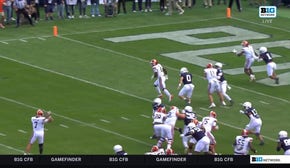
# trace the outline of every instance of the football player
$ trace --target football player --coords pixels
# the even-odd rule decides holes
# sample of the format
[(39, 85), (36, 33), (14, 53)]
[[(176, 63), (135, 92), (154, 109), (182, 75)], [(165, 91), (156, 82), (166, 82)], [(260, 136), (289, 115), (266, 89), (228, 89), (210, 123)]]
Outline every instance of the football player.
[(154, 73), (151, 78), (152, 79), (156, 78), (155, 83), (154, 81), (154, 86), (156, 89), (159, 95), (157, 96), (160, 98), (162, 98), (162, 90), (165, 93), (168, 98), (169, 102), (172, 100), (173, 96), (174, 95), (171, 95), (169, 91), (166, 87), (166, 83), (165, 82), (168, 78), (167, 71), (161, 64), (160, 65), (156, 59), (152, 59), (150, 62), (152, 67), (153, 73)]
[(231, 89), (231, 88), (228, 84), (224, 76), (224, 74), (222, 68), (222, 63), (218, 62), (215, 65), (216, 70), (217, 68), (217, 77), (219, 81), (221, 89), (221, 91), (224, 97), (225, 98), (229, 101), (231, 106), (233, 105), (233, 101), (229, 95), (227, 93), (227, 89)]
[(179, 135), (182, 137), (182, 141), (184, 148), (184, 153), (187, 154), (189, 153), (189, 143), (190, 137), (184, 136), (190, 129), (191, 125), (189, 125), (193, 120), (197, 118), (196, 114), (193, 110), (191, 106), (184, 106), (186, 107), (182, 110), (182, 114), (184, 115), (183, 119), (184, 121), (184, 125), (183, 134)]
[[(166, 112), (166, 108), (165, 107), (162, 103), (162, 100), (159, 98), (155, 98), (152, 103), (152, 109), (153, 107), (152, 112), (152, 117), (154, 121), (155, 113), (156, 112)], [(150, 139), (154, 139), (158, 138), (154, 133), (150, 138)]]
[(190, 130), (183, 136), (190, 137), (193, 141), (194, 142), (190, 141), (190, 145), (196, 142), (194, 152), (197, 154), (203, 153), (206, 154), (211, 154), (209, 150), (210, 143), (210, 139), (205, 134), (204, 130), (202, 129), (198, 126), (195, 124), (198, 122), (195, 118), (195, 120), (191, 120), (193, 121), (188, 125), (191, 125)]
[(234, 53), (238, 56), (242, 56), (243, 55), (245, 56), (244, 73), (248, 75), (250, 77), (250, 81), (252, 81), (256, 79), (254, 74), (252, 68), (251, 68), (255, 60), (258, 59), (258, 55), (254, 50), (252, 46), (253, 45), (250, 45), (248, 41), (244, 40), (241, 44), (243, 48), (242, 49), (238, 54), (234, 48), (233, 53)]
[(191, 99), (194, 88), (195, 87), (192, 82), (192, 75), (185, 66), (180, 69), (180, 76), (179, 83), (177, 89), (179, 90), (183, 83), (183, 86), (181, 90), (180, 90), (178, 95), (180, 99), (184, 100), (189, 104), (191, 103)]
[(124, 148), (120, 145), (115, 145), (113, 148), (114, 151), (116, 155), (129, 155), (122, 149)]
[(262, 123), (261, 117), (259, 115), (257, 111), (252, 105), (250, 102), (244, 102), (242, 106), (243, 106), (243, 110), (240, 110), (240, 113), (245, 114), (250, 120), (250, 122), (246, 125), (245, 130), (249, 131), (247, 132), (250, 133), (255, 134), (260, 141), (260, 145), (264, 145), (264, 140), (262, 135), (260, 134)]
[(201, 122), (201, 127), (204, 128), (206, 136), (208, 136), (210, 140), (210, 150), (214, 155), (216, 152), (215, 150), (216, 142), (214, 135), (212, 134), (212, 130), (218, 130), (217, 119), (216, 120), (217, 115), (215, 111), (210, 111), (209, 116), (203, 117), (202, 121)]
[(39, 148), (39, 154), (41, 154), (43, 153), (44, 135), (44, 128), (45, 124), (53, 121), (53, 119), (50, 112), (46, 112), (46, 114), (43, 110), (39, 109), (38, 109), (36, 113), (36, 116), (31, 117), (31, 121), (33, 129), (33, 135), (29, 142), (27, 146), (24, 154), (30, 154), (31, 148), (33, 144), (36, 140), (38, 140)]
[(234, 150), (234, 155), (247, 155), (249, 154), (249, 150), (250, 150), (255, 153), (257, 153), (257, 152), (254, 148), (252, 144), (253, 140), (253, 138), (248, 136), (248, 131), (244, 129), (244, 131), (243, 129), (241, 135), (236, 136), (235, 140), (233, 144)]
[(287, 131), (282, 130), (282, 132), (281, 130), (278, 134), (278, 142), (276, 150), (279, 151), (282, 149), (284, 150), (284, 155), (290, 155), (290, 137), (289, 139)]
[(226, 105), (225, 101), (224, 103), (224, 98), (222, 92), (219, 82), (217, 78), (217, 69), (213, 67), (212, 63), (209, 63), (204, 70), (204, 76), (208, 81), (208, 95), (210, 103), (210, 104), (209, 108), (213, 108), (217, 106), (215, 104), (214, 102), (212, 93), (217, 92), (218, 95), (220, 99), (222, 105)]
[(165, 152), (163, 148), (159, 148), (158, 146), (154, 145), (151, 149), (151, 151), (150, 152), (146, 152), (145, 155), (165, 155)]
[[(168, 145), (167, 149), (171, 149), (171, 146), (173, 142), (174, 134), (174, 130), (179, 130), (179, 128), (174, 126), (176, 125), (176, 122), (179, 119), (184, 119), (185, 116), (179, 112), (179, 110), (176, 106), (172, 106), (170, 110), (169, 112), (168, 110), (167, 116), (164, 123), (165, 124), (169, 125), (171, 129), (170, 130), (171, 133), (170, 134), (168, 133), (170, 138), (167, 141)], [(164, 131), (167, 132), (167, 130)]]
[(275, 71), (277, 67), (276, 63), (273, 60), (272, 54), (269, 51), (268, 52), (266, 47), (260, 47), (259, 49), (260, 57), (259, 55), (259, 60), (264, 60), (264, 62), (265, 62), (267, 66), (266, 65), (267, 69), (267, 74), (269, 78), (275, 80), (275, 84), (279, 84), (279, 76), (278, 78), (275, 72)]

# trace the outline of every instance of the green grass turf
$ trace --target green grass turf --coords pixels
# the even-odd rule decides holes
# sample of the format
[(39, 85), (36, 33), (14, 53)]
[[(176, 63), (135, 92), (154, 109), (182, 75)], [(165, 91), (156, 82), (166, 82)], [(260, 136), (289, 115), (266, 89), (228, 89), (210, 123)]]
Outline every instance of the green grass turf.
[[(145, 154), (156, 141), (148, 138), (152, 135), (151, 102), (156, 95), (151, 78), (152, 71), (148, 61), (155, 57), (168, 69), (169, 75), (167, 86), (176, 97), (170, 103), (164, 98), (164, 104), (173, 105), (183, 108), (185, 103), (177, 98), (178, 73), (181, 66), (186, 66), (194, 75), (195, 89), (192, 100), (192, 105), (200, 119), (209, 113), (206, 82), (203, 78), (203, 67), (198, 66), (165, 57), (160, 54), (167, 53), (239, 45), (241, 41), (204, 45), (188, 45), (164, 39), (145, 40), (120, 43), (113, 43), (103, 39), (115, 37), (221, 26), (232, 26), (273, 35), (270, 39), (250, 40), (254, 43), (289, 39), (289, 9), (281, 7), (277, 18), (273, 19), (271, 23), (266, 24), (264, 20), (258, 17), (258, 9), (250, 6), (244, 1), (243, 12), (239, 13), (233, 8), (231, 20), (225, 17), (225, 5), (215, 6), (211, 9), (204, 9), (199, 2), (193, 9), (187, 9), (184, 15), (180, 16), (176, 13), (169, 17), (158, 11), (158, 5), (154, 3), (154, 13), (133, 13), (129, 11), (131, 4), (127, 2), (128, 15), (123, 14), (113, 18), (99, 18), (47, 21), (40, 21), (36, 26), (24, 25), (16, 29), (13, 25), (8, 25), (5, 30), (1, 30), (0, 42), (0, 85), (1, 89), (0, 100), (0, 109), (2, 126), (0, 130), (0, 154), (22, 154), (31, 135), (31, 128), (30, 117), (34, 115), (37, 108), (41, 108), (52, 111), (55, 121), (47, 125), (45, 135), (45, 154), (113, 154), (112, 147), (116, 144), (121, 144), (129, 154)], [(283, 154), (275, 151), (277, 132), (282, 129), (289, 131), (288, 117), (289, 95), (289, 85), (285, 85), (274, 87), (258, 83), (249, 83), (248, 78), (243, 74), (226, 76), (233, 89), (228, 92), (235, 101), (235, 106), (226, 108), (216, 107), (220, 129), (214, 133), (217, 141), (217, 153), (228, 154), (233, 154), (232, 144), (235, 137), (248, 122), (247, 118), (239, 113), (241, 103), (245, 101), (251, 101), (257, 109), (263, 120), (262, 134), (265, 135), (265, 146), (258, 146), (258, 140), (254, 138), (254, 145), (257, 149), (259, 154)], [(226, 68), (234, 68), (241, 67), (244, 62), (243, 58), (233, 57), (231, 53), (203, 56), (213, 60), (227, 63)], [(281, 47), (272, 47), (274, 52), (283, 56), (275, 59), (277, 63), (289, 62), (289, 50)], [(173, 147), (176, 153), (183, 153), (183, 146), (177, 132)], [(204, 38), (229, 36), (225, 33), (206, 33), (193, 37)], [(52, 29), (54, 25), (58, 26), (59, 36), (53, 38)], [(266, 72), (255, 73), (258, 79), (266, 78)], [(289, 72), (289, 69), (277, 70), (277, 74)], [(37, 145), (33, 145), (32, 153), (37, 154)], [(176, 126), (183, 127), (183, 121), (178, 121)], [(265, 65), (261, 62), (256, 65)]]

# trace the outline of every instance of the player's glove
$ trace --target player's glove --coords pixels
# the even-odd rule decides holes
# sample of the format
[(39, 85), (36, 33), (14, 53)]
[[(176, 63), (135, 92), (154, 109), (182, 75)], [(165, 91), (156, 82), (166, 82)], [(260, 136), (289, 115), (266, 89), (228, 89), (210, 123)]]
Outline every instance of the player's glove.
[(242, 110), (238, 111), (242, 114), (246, 113)]

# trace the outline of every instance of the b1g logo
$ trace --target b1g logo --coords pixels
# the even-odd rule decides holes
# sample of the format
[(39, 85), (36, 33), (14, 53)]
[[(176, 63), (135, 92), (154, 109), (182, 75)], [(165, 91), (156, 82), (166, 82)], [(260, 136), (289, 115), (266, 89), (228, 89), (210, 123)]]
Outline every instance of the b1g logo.
[(260, 6), (259, 9), (259, 17), (262, 18), (276, 18), (277, 11), (277, 7), (275, 6)]

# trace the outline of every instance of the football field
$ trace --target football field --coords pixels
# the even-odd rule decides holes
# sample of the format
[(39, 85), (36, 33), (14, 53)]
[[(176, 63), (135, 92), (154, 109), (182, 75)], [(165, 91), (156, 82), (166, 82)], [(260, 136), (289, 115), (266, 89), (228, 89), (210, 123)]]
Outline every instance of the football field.
[[(284, 154), (276, 151), (277, 137), (279, 130), (289, 131), (290, 81), (290, 21), (290, 10), (284, 7), (278, 8), (277, 17), (272, 19), (260, 19), (258, 8), (252, 7), (244, 1), (243, 11), (239, 12), (233, 7), (231, 19), (226, 18), (226, 5), (216, 5), (209, 9), (203, 8), (200, 1), (191, 9), (186, 9), (184, 14), (179, 16), (177, 12), (170, 16), (166, 16), (159, 11), (158, 3), (153, 4), (153, 12), (147, 13), (131, 13), (131, 2), (127, 2), (128, 13), (112, 18), (101, 17), (97, 18), (67, 20), (41, 21), (33, 27), (29, 25), (23, 25), (17, 28), (10, 24), (5, 30), (0, 30), (0, 107), (0, 124), (0, 154), (22, 154), (30, 138), (32, 131), (30, 119), (39, 108), (52, 112), (54, 122), (46, 125), (44, 149), (44, 154), (89, 154), (102, 155), (112, 154), (114, 144), (121, 144), (130, 155), (144, 154), (149, 151), (156, 141), (149, 138), (153, 134), (152, 121), (152, 101), (157, 95), (151, 79), (152, 71), (149, 61), (155, 57), (168, 71), (167, 89), (175, 96), (170, 103), (164, 95), (163, 102), (168, 108), (173, 105), (183, 109), (186, 103), (178, 98), (179, 69), (186, 66), (193, 75), (193, 83), (195, 87), (191, 104), (199, 119), (209, 114), (209, 103), (207, 95), (207, 82), (203, 76), (203, 69), (207, 63), (222, 62), (226, 78), (232, 89), (227, 92), (235, 102), (233, 106), (219, 106), (218, 96), (214, 96), (217, 107), (213, 109), (217, 114), (219, 130), (214, 132), (217, 143), (216, 152), (223, 154), (233, 154), (233, 141), (249, 121), (247, 117), (239, 113), (243, 102), (250, 101), (257, 110), (263, 120), (263, 124), (261, 132), (265, 139), (265, 146), (259, 146), (259, 140), (254, 137), (253, 143), (259, 154)], [(267, 78), (265, 62), (255, 62), (253, 69), (257, 79), (254, 83), (250, 81), (243, 71), (244, 58), (235, 56), (232, 52), (233, 49), (241, 50), (241, 40), (248, 40), (257, 49), (263, 45), (274, 54), (274, 59), (278, 68), (276, 72), (280, 78), (280, 84), (276, 85), (272, 80)], [(178, 132), (175, 132), (173, 150), (179, 154), (183, 154), (183, 146)], [(58, 26), (58, 36), (54, 37), (52, 33), (52, 26)], [(31, 154), (38, 154), (38, 145), (34, 144)], [(183, 121), (177, 121), (177, 127), (183, 127)]]

